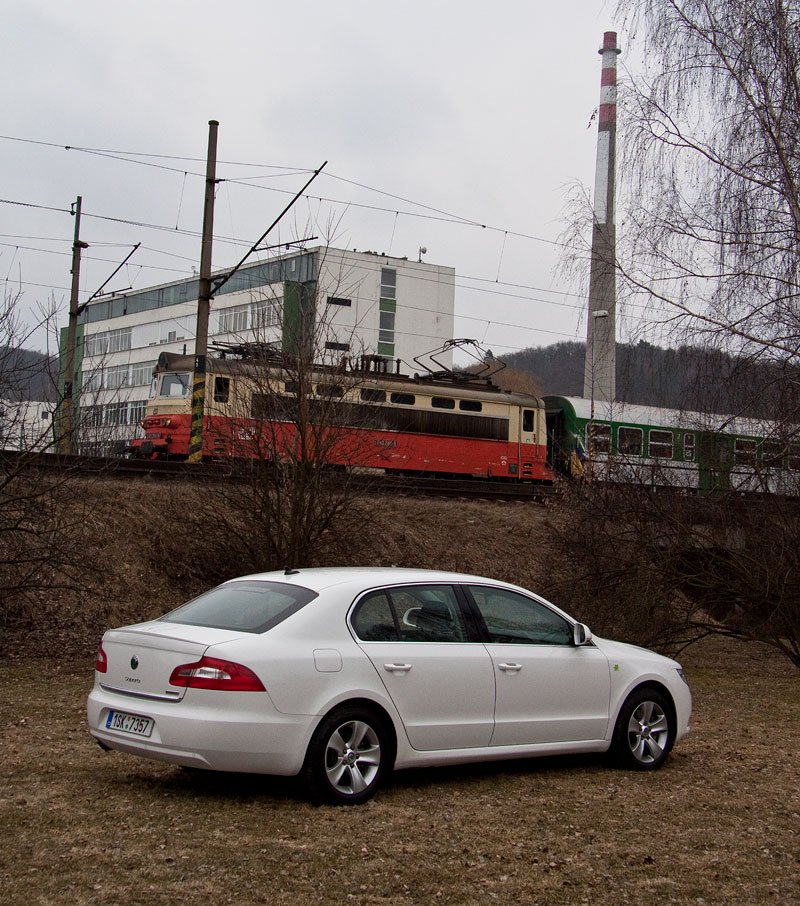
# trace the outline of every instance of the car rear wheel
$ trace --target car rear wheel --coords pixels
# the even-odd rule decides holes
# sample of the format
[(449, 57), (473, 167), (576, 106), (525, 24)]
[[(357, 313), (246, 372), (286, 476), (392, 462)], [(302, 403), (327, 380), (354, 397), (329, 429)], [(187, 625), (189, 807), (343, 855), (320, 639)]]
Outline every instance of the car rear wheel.
[(324, 719), (315, 732), (308, 749), (304, 772), (306, 784), (314, 801), (338, 804), (358, 804), (370, 799), (391, 770), (392, 758), (391, 736), (378, 716), (358, 707), (347, 707), (334, 712)]
[(625, 702), (617, 718), (611, 750), (612, 758), (622, 766), (639, 770), (653, 770), (661, 766), (667, 757), (674, 742), (674, 732), (669, 704), (663, 693), (654, 688), (642, 688), (633, 692)]

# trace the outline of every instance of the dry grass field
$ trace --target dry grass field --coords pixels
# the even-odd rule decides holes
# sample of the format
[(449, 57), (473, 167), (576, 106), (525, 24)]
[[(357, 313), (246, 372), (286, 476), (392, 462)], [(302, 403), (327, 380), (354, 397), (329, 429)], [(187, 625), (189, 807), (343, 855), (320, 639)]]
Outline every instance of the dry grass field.
[[(756, 647), (706, 641), (682, 655), (696, 700), (692, 730), (660, 772), (637, 774), (612, 769), (599, 757), (578, 757), (401, 773), (369, 804), (356, 808), (313, 807), (287, 779), (199, 774), (99, 750), (88, 734), (83, 703), (92, 681), (92, 654), (100, 629), (169, 608), (192, 590), (158, 569), (158, 556), (173, 555), (180, 542), (153, 531), (145, 494), (95, 488), (93, 561), (98, 567), (76, 593), (44, 602), (40, 620), (5, 635), (0, 663), (0, 904), (17, 904), (372, 903), (682, 903), (705, 904), (800, 903), (800, 768), (800, 677), (787, 661)], [(542, 519), (526, 506), (424, 500), (391, 506), (362, 533), (369, 542), (380, 536), (379, 554), (343, 547), (340, 561), (462, 568), (535, 585), (542, 569), (534, 553)]]
[(602, 759), (581, 757), (400, 773), (376, 799), (358, 808), (313, 807), (286, 779), (192, 773), (119, 754), (103, 753), (88, 736), (83, 702), (92, 680), (91, 662), (10, 661), (0, 666), (2, 686), (0, 796), (0, 902), (9, 904), (340, 903), (665, 903), (800, 903), (800, 782), (796, 754), (800, 745), (800, 699), (795, 671), (777, 660), (710, 645), (685, 659), (695, 695), (693, 729), (660, 772), (638, 775), (609, 768)]

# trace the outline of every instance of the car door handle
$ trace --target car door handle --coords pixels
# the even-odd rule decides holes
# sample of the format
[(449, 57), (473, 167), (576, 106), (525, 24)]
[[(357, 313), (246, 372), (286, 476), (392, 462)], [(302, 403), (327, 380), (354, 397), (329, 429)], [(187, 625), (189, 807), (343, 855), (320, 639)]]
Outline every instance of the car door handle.
[(498, 663), (498, 668), (505, 672), (516, 672), (522, 669), (522, 664), (518, 663)]
[(384, 668), (390, 672), (408, 672), (411, 668), (412, 664), (402, 664), (388, 663), (384, 664)]

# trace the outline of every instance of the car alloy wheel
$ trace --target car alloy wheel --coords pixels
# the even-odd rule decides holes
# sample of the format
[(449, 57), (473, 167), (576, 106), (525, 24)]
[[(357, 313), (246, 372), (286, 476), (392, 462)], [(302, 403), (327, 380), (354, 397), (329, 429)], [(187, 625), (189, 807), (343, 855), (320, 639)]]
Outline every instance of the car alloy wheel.
[(354, 707), (346, 707), (334, 712), (321, 722), (310, 743), (304, 771), (306, 781), (315, 800), (343, 804), (356, 804), (366, 801), (374, 794), (385, 774), (390, 771), (393, 760), (391, 738), (380, 719), (365, 709)]
[(644, 701), (636, 707), (631, 716), (628, 725), (628, 742), (633, 758), (645, 765), (649, 765), (658, 761), (662, 757), (669, 738), (669, 727), (666, 713), (656, 701)]
[(646, 687), (633, 691), (624, 704), (617, 719), (610, 752), (616, 761), (623, 766), (639, 770), (654, 770), (662, 764), (671, 750), (674, 740), (674, 731), (668, 702), (661, 690)]
[(375, 730), (363, 720), (350, 720), (338, 727), (328, 738), (325, 754), (325, 767), (329, 783), (333, 789), (346, 796), (350, 796), (365, 792), (377, 778), (381, 762), (381, 745)]

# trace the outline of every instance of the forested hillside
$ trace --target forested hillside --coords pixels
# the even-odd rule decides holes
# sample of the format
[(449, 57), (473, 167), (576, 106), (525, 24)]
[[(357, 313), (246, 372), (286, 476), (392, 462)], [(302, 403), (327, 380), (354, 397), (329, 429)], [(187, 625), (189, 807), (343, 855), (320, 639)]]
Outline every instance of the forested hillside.
[(8, 346), (0, 346), (0, 399), (13, 401), (28, 400), (55, 401), (56, 391), (58, 371), (58, 359), (39, 352)]
[[(770, 418), (777, 412), (786, 411), (786, 392), (796, 393), (797, 388), (785, 381), (780, 369), (768, 362), (746, 362), (719, 351), (688, 346), (666, 349), (641, 341), (635, 345), (617, 344), (616, 373), (617, 399), (632, 403)], [(551, 346), (531, 348), (503, 358), (511, 370), (530, 374), (543, 394), (582, 396), (583, 391), (584, 343), (562, 342)]]

